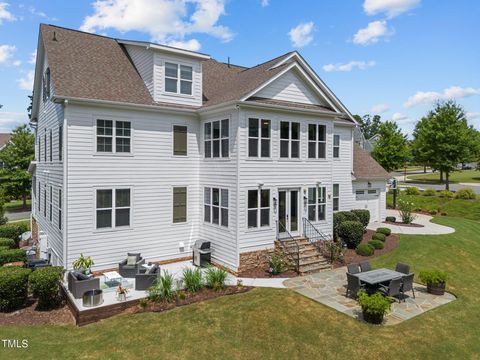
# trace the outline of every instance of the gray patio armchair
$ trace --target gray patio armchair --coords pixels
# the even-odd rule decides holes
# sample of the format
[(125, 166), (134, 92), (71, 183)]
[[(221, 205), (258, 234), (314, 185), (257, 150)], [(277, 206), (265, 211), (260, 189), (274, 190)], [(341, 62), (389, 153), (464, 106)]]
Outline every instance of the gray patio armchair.
[(67, 280), (68, 288), (69, 292), (73, 295), (73, 297), (77, 299), (81, 298), (86, 291), (91, 290), (96, 290), (100, 289), (100, 282), (99, 278), (90, 277), (80, 272), (74, 271), (70, 271), (67, 276)]
[(348, 264), (347, 267), (348, 273), (352, 274), (356, 274), (360, 272), (359, 264), (357, 263), (351, 263), (353, 264)]
[(143, 268), (143, 267), (139, 269), (139, 271), (135, 276), (135, 290), (146, 290), (152, 286), (157, 278), (160, 272), (160, 268), (159, 266), (155, 264), (149, 269)]
[(364, 289), (364, 284), (361, 283), (360, 279), (356, 276), (349, 273), (346, 273), (347, 277), (347, 287), (346, 294), (347, 298), (348, 296), (353, 294), (356, 299), (357, 295), (357, 294), (359, 290)]
[(390, 281), (388, 286), (381, 285), (379, 289), (379, 291), (383, 293), (385, 296), (394, 297), (392, 298), (399, 297), (402, 292), (401, 288), (402, 286), (402, 279), (400, 276), (399, 278), (393, 279)]
[(410, 291), (412, 291), (413, 297), (415, 300), (415, 295), (413, 283), (414, 275), (413, 273), (407, 275), (402, 278), (402, 284), (401, 288), (402, 296), (403, 300), (405, 300), (405, 296), (404, 293)]
[(363, 261), (365, 262), (361, 262), (360, 265), (361, 271), (364, 272), (371, 271), (372, 269), (372, 268), (369, 262), (367, 261)]
[(397, 263), (395, 270), (396, 271), (401, 273), (406, 274), (408, 275), (410, 272), (410, 266), (406, 264), (402, 263)]
[[(140, 253), (128, 253), (127, 255), (127, 259), (124, 260), (119, 263), (119, 271), (118, 271), (121, 276), (125, 278), (135, 278), (136, 274), (140, 271), (138, 271), (141, 266), (145, 263), (145, 260), (141, 257)], [(134, 261), (128, 261), (133, 259), (133, 257), (135, 257)]]

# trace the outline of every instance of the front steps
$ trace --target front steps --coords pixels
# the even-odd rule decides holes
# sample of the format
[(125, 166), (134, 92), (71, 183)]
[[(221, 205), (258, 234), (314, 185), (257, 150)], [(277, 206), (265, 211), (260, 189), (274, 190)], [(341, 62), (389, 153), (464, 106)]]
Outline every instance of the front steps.
[(302, 276), (307, 274), (331, 269), (331, 264), (322, 255), (317, 247), (306, 238), (302, 237), (298, 237), (293, 240), (282, 240), (280, 246), (279, 246), (286, 254), (289, 259), (296, 258), (297, 249), (296, 244), (298, 244), (299, 256), (299, 271)]

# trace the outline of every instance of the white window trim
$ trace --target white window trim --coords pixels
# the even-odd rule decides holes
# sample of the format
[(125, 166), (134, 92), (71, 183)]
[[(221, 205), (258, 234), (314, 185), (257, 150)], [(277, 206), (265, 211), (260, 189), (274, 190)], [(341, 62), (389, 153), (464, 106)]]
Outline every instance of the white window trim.
[[(255, 188), (246, 188), (246, 202), (245, 200), (246, 207), (246, 212), (245, 223), (247, 231), (258, 231), (270, 229), (272, 228), (272, 194), (273, 192), (271, 188)], [(257, 210), (257, 227), (249, 227), (248, 222), (248, 210)], [(253, 208), (248, 207), (248, 191), (257, 191), (257, 207)], [(269, 190), (269, 207), (261, 207), (261, 190)], [(269, 209), (269, 225), (261, 225), (261, 209)]]
[[(327, 207), (327, 191), (326, 186), (313, 186), (315, 187), (310, 187), (306, 190), (309, 191), (308, 189), (315, 188), (316, 190), (316, 195), (315, 204), (309, 204), (307, 198), (307, 219), (312, 222), (317, 223), (326, 222), (327, 220), (327, 212), (328, 208)], [(316, 211), (315, 212), (315, 219), (311, 221), (308, 217), (308, 210), (310, 206), (315, 206)], [(319, 219), (319, 213), (318, 209), (322, 204), (324, 208), (325, 219)], [(324, 202), (320, 202), (320, 189), (324, 189), (323, 191), (325, 195), (324, 198)]]
[(62, 221), (63, 217), (63, 207), (62, 203), (63, 201), (62, 197), (63, 193), (62, 188), (58, 188), (57, 191), (57, 197), (58, 195), (57, 204), (57, 229), (61, 231), (63, 227)]
[[(93, 121), (94, 123), (93, 127), (94, 129), (93, 133), (94, 139), (94, 145), (93, 154), (96, 156), (107, 156), (126, 157), (130, 157), (134, 156), (134, 145), (133, 147), (134, 131), (131, 120), (130, 118), (126, 119), (119, 117), (115, 118), (115, 119), (109, 116), (105, 116), (99, 115), (100, 116), (95, 116)], [(97, 151), (97, 120), (107, 120), (113, 122), (112, 133), (112, 152), (101, 152)], [(130, 122), (130, 152), (116, 152), (116, 121), (123, 122)], [(127, 137), (120, 136), (120, 138), (125, 138)]]
[(53, 187), (51, 184), (49, 187), (49, 220), (53, 225)]
[[(209, 161), (213, 161), (230, 160), (231, 148), (231, 117), (222, 117), (222, 118), (210, 120), (203, 122), (202, 127), (202, 135), (203, 133), (202, 140), (203, 140), (202, 145), (203, 159)], [(220, 133), (219, 142), (220, 140), (219, 156), (214, 158), (213, 153), (213, 123), (217, 121), (221, 122), (220, 123)], [(205, 149), (206, 136), (205, 131), (205, 124), (211, 123), (211, 136), (209, 140), (210, 142), (210, 152), (211, 156), (206, 158)], [(222, 137), (222, 126), (221, 124), (223, 120), (228, 120), (228, 126), (229, 128), (227, 137)], [(222, 140), (226, 140), (224, 139), (228, 139), (228, 156), (226, 157), (222, 156)]]
[[(176, 158), (184, 158), (188, 157), (189, 151), (188, 140), (189, 129), (188, 125), (184, 124), (177, 123), (173, 123), (171, 127), (172, 141), (171, 139), (172, 152), (172, 156)], [(174, 137), (174, 127), (177, 126), (178, 126), (187, 128), (186, 135), (187, 138), (186, 145), (187, 154), (185, 155), (178, 155), (174, 154), (175, 147), (174, 146), (175, 142)]]
[[(189, 200), (189, 186), (187, 185), (172, 185), (171, 188), (171, 205), (172, 213), (171, 224), (175, 226), (178, 225), (184, 225), (189, 223), (188, 198)], [(186, 213), (185, 218), (186, 220), (182, 222), (174, 222), (173, 205), (174, 207), (174, 189), (176, 188), (186, 188)]]
[[(292, 160), (297, 161), (301, 160), (302, 156), (301, 138), (302, 133), (301, 128), (301, 122), (297, 121), (279, 120), (278, 137), (279, 135), (279, 146), (278, 150), (279, 152), (278, 156), (280, 160)], [(289, 138), (285, 139), (281, 138), (281, 122), (285, 122), (289, 123)], [(281, 157), (281, 145), (282, 141), (288, 141), (288, 157)], [(292, 124), (296, 122), (299, 126), (299, 139), (292, 139)], [(292, 145), (294, 141), (298, 143), (298, 157), (292, 157)]]
[[(203, 224), (206, 224), (220, 229), (229, 230), (230, 228), (230, 206), (231, 200), (230, 195), (230, 189), (225, 187), (224, 187), (206, 185), (202, 187), (202, 220)], [(214, 188), (219, 190), (219, 204), (218, 206), (219, 210), (219, 223), (217, 224), (213, 222), (213, 190)], [(228, 226), (222, 225), (222, 221), (221, 210), (225, 208), (228, 212)], [(222, 190), (226, 190), (228, 197), (227, 196), (228, 207), (222, 206)], [(210, 203), (208, 204), (205, 203), (205, 198), (204, 196), (206, 187), (210, 189)], [(210, 206), (210, 221), (205, 221), (205, 207), (206, 205)]]
[[(163, 94), (166, 95), (182, 97), (190, 98), (194, 98), (194, 77), (195, 73), (193, 64), (191, 64), (175, 60), (169, 61), (171, 60), (165, 60), (163, 63)], [(176, 80), (177, 82), (177, 92), (166, 91), (166, 78), (172, 79), (176, 79), (166, 75), (166, 63), (174, 64), (177, 65), (177, 76)], [(184, 79), (182, 80), (191, 82), (192, 86), (192, 94), (185, 94), (180, 92), (181, 90), (181, 66), (190, 67), (192, 70), (192, 80)]]
[[(273, 141), (272, 132), (273, 121), (267, 118), (251, 116), (247, 116), (247, 142), (246, 146), (247, 150), (246, 158), (252, 160), (272, 160), (272, 145)], [(250, 119), (258, 119), (258, 137), (251, 137), (249, 133), (249, 123)], [(269, 137), (267, 138), (261, 136), (261, 121), (270, 121), (270, 126)], [(262, 140), (266, 140), (269, 140), (269, 157), (261, 156), (261, 144)], [(249, 156), (250, 144), (250, 139), (255, 139), (257, 143), (257, 156)]]
[[(130, 184), (125, 186), (117, 186), (93, 187), (93, 201), (94, 199), (93, 210), (94, 214), (93, 231), (94, 233), (101, 232), (111, 232), (118, 231), (133, 230), (133, 200), (133, 188)], [(97, 201), (97, 190), (112, 190), (112, 208), (111, 206), (112, 214), (112, 227), (97, 228), (97, 209), (96, 205)], [(116, 193), (117, 189), (130, 189), (130, 224), (127, 226), (115, 226), (115, 211), (117, 208), (115, 207)], [(100, 208), (102, 210), (109, 209), (111, 208)], [(121, 207), (118, 209), (122, 209), (127, 207)]]
[[(340, 185), (339, 183), (335, 183), (333, 184), (332, 185), (332, 210), (335, 212), (340, 211)], [(338, 196), (335, 196), (334, 191), (334, 186), (337, 185), (338, 187)], [(335, 199), (338, 199), (338, 209), (333, 209), (334, 205)]]
[[(337, 160), (341, 158), (340, 154), (341, 142), (341, 138), (340, 134), (333, 134), (332, 147), (332, 155), (333, 159)], [(335, 145), (335, 140), (336, 136), (338, 139), (338, 145)], [(335, 149), (338, 149), (338, 156), (335, 156)]]
[[(306, 126), (307, 126), (306, 133), (307, 144), (306, 155), (308, 161), (323, 161), (327, 160), (327, 146), (328, 132), (328, 128), (326, 124), (320, 123), (309, 122)], [(325, 129), (325, 140), (319, 140), (318, 133), (318, 127), (322, 125)], [(315, 128), (315, 140), (310, 140), (309, 137), (309, 126), (314, 124)], [(325, 145), (325, 157), (319, 157), (319, 153), (318, 149), (320, 143), (326, 144)], [(315, 157), (309, 157), (309, 147), (310, 143), (315, 143)]]

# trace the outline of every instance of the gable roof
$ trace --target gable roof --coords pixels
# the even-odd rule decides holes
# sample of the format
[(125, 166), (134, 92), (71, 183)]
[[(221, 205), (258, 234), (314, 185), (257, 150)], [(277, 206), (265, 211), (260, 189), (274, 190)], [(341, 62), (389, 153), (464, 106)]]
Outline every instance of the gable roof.
[(353, 149), (353, 176), (358, 179), (386, 179), (390, 178), (390, 174), (370, 156), (368, 152), (361, 148), (356, 142)]

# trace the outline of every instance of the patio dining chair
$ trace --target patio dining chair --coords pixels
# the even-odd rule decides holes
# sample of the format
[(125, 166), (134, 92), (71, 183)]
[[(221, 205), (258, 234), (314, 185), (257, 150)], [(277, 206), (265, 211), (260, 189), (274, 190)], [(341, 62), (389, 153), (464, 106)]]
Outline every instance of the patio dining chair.
[(357, 263), (351, 263), (353, 264), (348, 264), (347, 267), (348, 273), (352, 274), (356, 274), (360, 272), (359, 264)]
[(400, 276), (399, 278), (393, 279), (390, 281), (388, 286), (381, 285), (379, 289), (379, 291), (383, 293), (385, 296), (392, 297), (398, 297), (401, 293), (402, 282), (402, 278)]
[(356, 299), (357, 295), (357, 294), (359, 290), (364, 289), (364, 284), (361, 283), (360, 279), (356, 276), (349, 273), (347, 273), (347, 285), (346, 296), (348, 297), (350, 293), (350, 297), (353, 294)]
[(372, 268), (369, 262), (367, 261), (363, 262), (361, 262), (360, 265), (361, 271), (364, 272), (371, 271), (372, 269)]
[(414, 275), (413, 273), (407, 275), (402, 278), (402, 285), (401, 287), (402, 297), (405, 302), (405, 297), (404, 293), (410, 291), (412, 291), (413, 297), (415, 300), (415, 294), (413, 284)]
[(395, 270), (396, 271), (401, 273), (406, 274), (408, 275), (410, 272), (410, 266), (406, 264), (402, 263), (397, 263)]

